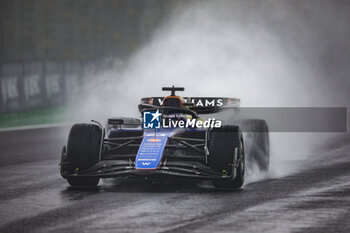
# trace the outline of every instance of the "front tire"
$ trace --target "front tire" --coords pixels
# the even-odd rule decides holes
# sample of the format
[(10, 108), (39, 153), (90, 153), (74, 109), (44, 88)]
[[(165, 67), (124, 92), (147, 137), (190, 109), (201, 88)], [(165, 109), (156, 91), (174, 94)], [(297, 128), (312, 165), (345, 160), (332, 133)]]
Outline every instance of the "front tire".
[[(71, 129), (69, 134), (67, 146), (67, 160), (69, 167), (69, 172), (73, 173), (76, 171), (82, 171), (87, 169), (99, 162), (100, 158), (99, 159), (100, 154), (101, 144), (102, 130), (99, 126), (92, 124), (75, 124)], [(68, 177), (67, 179), (68, 183), (72, 186), (79, 186), (88, 187), (95, 186), (99, 183), (99, 178), (93, 177)]]
[[(244, 184), (245, 174), (245, 159), (244, 152), (243, 139), (241, 131), (238, 126), (227, 125), (220, 128), (215, 128), (210, 132), (209, 137), (209, 153), (208, 162), (210, 167), (217, 171), (227, 175), (232, 176), (232, 178), (228, 179), (217, 179), (213, 180), (214, 187), (227, 189), (236, 188), (240, 188)], [(237, 160), (235, 160), (234, 154), (236, 149), (237, 151)], [(234, 176), (234, 171), (236, 171), (236, 176)]]

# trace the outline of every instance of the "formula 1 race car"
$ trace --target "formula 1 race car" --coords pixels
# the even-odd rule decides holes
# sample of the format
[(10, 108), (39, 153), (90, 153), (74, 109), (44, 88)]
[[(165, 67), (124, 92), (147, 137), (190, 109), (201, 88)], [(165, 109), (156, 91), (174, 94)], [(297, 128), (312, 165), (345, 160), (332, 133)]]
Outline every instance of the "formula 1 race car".
[[(269, 161), (269, 141), (267, 124), (264, 120), (248, 119), (242, 122), (243, 127), (248, 133), (243, 134), (241, 127), (233, 124), (223, 125), (221, 121), (211, 118), (204, 120), (200, 117), (230, 109), (238, 108), (240, 100), (235, 98), (201, 97), (182, 97), (175, 95), (175, 91), (184, 91), (185, 88), (173, 87), (163, 87), (163, 91), (171, 91), (171, 95), (166, 97), (154, 97), (142, 98), (138, 107), (143, 118), (109, 118), (104, 128), (101, 123), (94, 121), (90, 124), (76, 124), (72, 126), (69, 134), (67, 146), (63, 146), (60, 168), (61, 175), (73, 186), (96, 186), (101, 178), (140, 176), (149, 179), (165, 178), (173, 176), (187, 178), (212, 180), (215, 187), (222, 188), (240, 188), (244, 182), (247, 162), (256, 164), (261, 170), (268, 171)], [(244, 134), (249, 136), (249, 148), (245, 149)]]

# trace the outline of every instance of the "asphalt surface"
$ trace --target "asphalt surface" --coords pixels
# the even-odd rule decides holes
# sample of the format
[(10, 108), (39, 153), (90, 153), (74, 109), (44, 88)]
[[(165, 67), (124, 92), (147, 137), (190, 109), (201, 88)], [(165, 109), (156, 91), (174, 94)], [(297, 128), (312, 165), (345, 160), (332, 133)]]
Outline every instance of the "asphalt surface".
[(242, 189), (234, 191), (215, 190), (208, 182), (198, 182), (176, 181), (169, 184), (153, 184), (139, 180), (106, 179), (101, 182), (98, 188), (81, 190), (68, 187), (66, 181), (60, 177), (58, 166), (61, 148), (67, 136), (67, 128), (47, 128), (17, 131), (0, 132), (0, 232), (123, 232), (318, 232), (350, 232), (350, 147), (344, 143), (309, 161), (304, 161), (297, 171), (286, 176), (275, 178), (261, 174), (265, 179), (249, 183)]

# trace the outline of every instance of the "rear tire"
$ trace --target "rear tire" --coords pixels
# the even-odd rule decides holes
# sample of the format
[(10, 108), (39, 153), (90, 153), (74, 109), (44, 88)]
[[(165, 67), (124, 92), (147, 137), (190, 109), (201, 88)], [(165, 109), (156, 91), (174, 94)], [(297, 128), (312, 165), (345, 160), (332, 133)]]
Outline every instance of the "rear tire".
[[(76, 171), (82, 171), (87, 169), (98, 163), (100, 159), (99, 157), (100, 153), (101, 143), (102, 131), (99, 126), (92, 124), (75, 124), (71, 129), (69, 134), (67, 146), (67, 159), (69, 166), (70, 173), (74, 173)], [(95, 186), (99, 183), (99, 178), (93, 177), (68, 177), (67, 179), (68, 183), (72, 186), (83, 186), (87, 187), (91, 186)]]
[[(234, 169), (236, 169), (236, 177), (229, 179), (217, 179), (213, 180), (214, 187), (228, 189), (235, 188), (239, 188), (243, 185), (245, 177), (245, 162), (243, 140), (242, 134), (238, 126), (227, 125), (220, 128), (215, 128), (210, 132), (209, 137), (209, 153), (208, 162), (210, 167), (217, 171), (225, 174), (231, 176), (233, 176)], [(237, 149), (237, 163), (234, 159), (234, 153), (236, 147)], [(238, 162), (238, 166), (236, 168), (234, 167)]]

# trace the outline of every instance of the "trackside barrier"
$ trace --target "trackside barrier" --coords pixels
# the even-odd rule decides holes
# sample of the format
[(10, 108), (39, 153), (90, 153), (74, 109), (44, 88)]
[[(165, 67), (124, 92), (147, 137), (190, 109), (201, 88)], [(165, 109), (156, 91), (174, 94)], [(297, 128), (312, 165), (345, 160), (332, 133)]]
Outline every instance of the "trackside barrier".
[(87, 63), (71, 61), (60, 62), (56, 61), (50, 61), (48, 62), (32, 62), (20, 63), (22, 62), (6, 63), (0, 64), (0, 114), (23, 112), (36, 109), (52, 107), (64, 105), (77, 91), (82, 84), (87, 73), (97, 72), (97, 65), (92, 62)]

